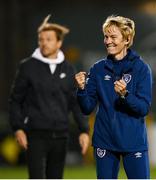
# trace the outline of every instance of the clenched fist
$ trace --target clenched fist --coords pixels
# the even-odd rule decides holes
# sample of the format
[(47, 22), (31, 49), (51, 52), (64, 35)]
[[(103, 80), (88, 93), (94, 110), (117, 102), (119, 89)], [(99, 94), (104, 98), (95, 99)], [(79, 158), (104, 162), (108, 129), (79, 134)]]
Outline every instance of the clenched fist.
[(86, 75), (88, 74), (85, 72), (80, 72), (75, 75), (75, 79), (79, 89), (84, 89), (85, 87)]
[(127, 92), (126, 87), (127, 85), (125, 81), (121, 79), (122, 80), (116, 81), (114, 82), (114, 86), (115, 84), (114, 88), (116, 92), (117, 93), (121, 96), (124, 96), (126, 93)]

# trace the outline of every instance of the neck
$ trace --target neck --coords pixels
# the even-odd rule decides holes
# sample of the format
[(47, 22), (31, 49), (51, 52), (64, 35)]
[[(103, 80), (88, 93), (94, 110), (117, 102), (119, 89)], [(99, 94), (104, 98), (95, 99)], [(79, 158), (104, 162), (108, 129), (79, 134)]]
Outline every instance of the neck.
[(56, 52), (56, 54), (48, 56), (47, 58), (49, 58), (51, 60), (58, 58), (57, 57), (58, 52), (57, 54)]
[(124, 48), (120, 53), (114, 56), (114, 59), (118, 60), (118, 61), (123, 59), (127, 54), (127, 48)]
[(50, 54), (47, 56), (43, 56), (45, 57), (49, 59), (49, 60), (53, 60), (57, 58), (58, 56), (58, 51), (54, 52), (56, 53)]

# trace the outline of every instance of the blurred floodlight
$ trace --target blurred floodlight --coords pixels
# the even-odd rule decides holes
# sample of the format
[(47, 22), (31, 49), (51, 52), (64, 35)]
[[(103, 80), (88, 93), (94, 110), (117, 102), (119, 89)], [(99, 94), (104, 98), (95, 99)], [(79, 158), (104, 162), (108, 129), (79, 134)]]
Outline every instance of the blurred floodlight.
[(156, 1), (150, 1), (150, 0), (140, 5), (139, 8), (140, 10), (150, 15), (156, 15)]

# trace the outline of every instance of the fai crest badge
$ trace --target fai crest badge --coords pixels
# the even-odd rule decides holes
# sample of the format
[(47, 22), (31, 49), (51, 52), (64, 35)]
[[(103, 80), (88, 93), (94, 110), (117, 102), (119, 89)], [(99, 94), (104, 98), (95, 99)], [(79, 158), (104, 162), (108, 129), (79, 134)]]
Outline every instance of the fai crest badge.
[(127, 84), (131, 81), (131, 75), (129, 74), (124, 74), (122, 78)]
[(102, 158), (103, 157), (105, 156), (106, 152), (107, 151), (99, 148), (97, 148), (97, 153), (98, 157)]

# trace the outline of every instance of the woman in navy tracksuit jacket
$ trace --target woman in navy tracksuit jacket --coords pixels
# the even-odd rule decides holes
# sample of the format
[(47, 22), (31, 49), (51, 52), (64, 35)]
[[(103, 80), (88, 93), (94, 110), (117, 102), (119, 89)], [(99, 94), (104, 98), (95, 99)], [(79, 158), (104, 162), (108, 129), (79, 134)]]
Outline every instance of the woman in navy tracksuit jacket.
[(100, 60), (92, 66), (86, 80), (85, 81), (86, 72), (80, 72), (75, 76), (78, 86), (78, 91), (77, 95), (80, 106), (84, 114), (89, 115), (97, 105), (96, 121), (95, 121), (93, 137), (93, 143), (95, 154), (97, 169), (97, 178), (117, 178), (119, 167), (120, 156), (122, 156), (125, 170), (128, 178), (149, 178), (149, 170), (148, 149), (147, 134), (146, 129), (145, 116), (148, 114), (151, 103), (151, 91), (152, 87), (151, 78), (151, 71), (148, 65), (144, 63), (142, 59), (133, 51), (129, 49), (132, 43), (134, 35), (134, 22), (130, 19), (119, 16), (112, 16), (107, 18), (107, 19), (103, 26), (104, 36), (104, 41), (108, 54), (107, 58)]

